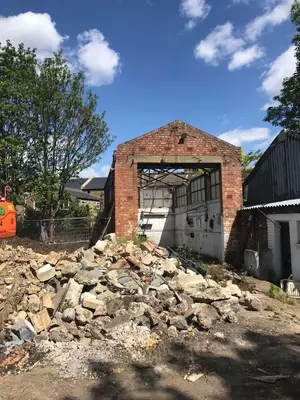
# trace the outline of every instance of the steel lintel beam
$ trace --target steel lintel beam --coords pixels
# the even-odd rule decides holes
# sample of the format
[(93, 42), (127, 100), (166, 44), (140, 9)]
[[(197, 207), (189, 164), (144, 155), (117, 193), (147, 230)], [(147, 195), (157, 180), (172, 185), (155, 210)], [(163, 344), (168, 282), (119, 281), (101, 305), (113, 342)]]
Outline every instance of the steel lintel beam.
[(165, 164), (173, 164), (171, 165), (180, 164), (197, 164), (195, 163), (204, 164), (221, 164), (224, 162), (224, 158), (221, 156), (188, 156), (166, 155), (157, 156), (137, 155), (129, 155), (128, 160), (138, 164), (161, 164), (162, 166)]

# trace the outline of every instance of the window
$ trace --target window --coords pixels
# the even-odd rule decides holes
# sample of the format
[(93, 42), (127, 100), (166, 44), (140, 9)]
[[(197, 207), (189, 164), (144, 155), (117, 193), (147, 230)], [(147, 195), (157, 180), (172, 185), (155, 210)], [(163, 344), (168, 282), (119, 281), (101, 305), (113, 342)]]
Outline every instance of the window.
[(148, 187), (144, 189), (142, 189), (142, 191), (141, 196), (143, 200), (142, 203), (142, 207), (145, 208), (168, 208), (172, 207), (172, 192), (171, 188), (159, 187)]
[(205, 178), (206, 177), (202, 176), (191, 181), (190, 188), (189, 204), (199, 203), (205, 201)]
[(215, 171), (210, 174), (211, 192), (211, 200), (220, 199), (220, 173), (218, 169), (217, 171)]
[(180, 207), (188, 205), (187, 204), (187, 188), (185, 185), (181, 185), (183, 186), (176, 187), (175, 193), (176, 203), (176, 207)]

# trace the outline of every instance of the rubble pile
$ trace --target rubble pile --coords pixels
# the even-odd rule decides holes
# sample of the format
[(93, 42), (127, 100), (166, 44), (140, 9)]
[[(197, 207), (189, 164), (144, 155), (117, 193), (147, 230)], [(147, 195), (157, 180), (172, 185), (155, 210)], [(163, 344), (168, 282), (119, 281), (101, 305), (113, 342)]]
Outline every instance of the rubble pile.
[(15, 249), (7, 245), (0, 249), (0, 345), (6, 348), (26, 342), (45, 340), (55, 342), (106, 340), (126, 346), (143, 346), (148, 341), (177, 336), (180, 331), (210, 330), (217, 321), (237, 322), (237, 313), (241, 305), (245, 306), (250, 310), (261, 310), (262, 306), (259, 300), (248, 292), (243, 292), (228, 279), (222, 287), (209, 277), (198, 274), (183, 265), (179, 259), (170, 255), (168, 251), (149, 242), (145, 242), (138, 246), (131, 241), (123, 243), (117, 240), (114, 234), (110, 234), (87, 250), (82, 248), (72, 254), (52, 252), (45, 256), (19, 246)]

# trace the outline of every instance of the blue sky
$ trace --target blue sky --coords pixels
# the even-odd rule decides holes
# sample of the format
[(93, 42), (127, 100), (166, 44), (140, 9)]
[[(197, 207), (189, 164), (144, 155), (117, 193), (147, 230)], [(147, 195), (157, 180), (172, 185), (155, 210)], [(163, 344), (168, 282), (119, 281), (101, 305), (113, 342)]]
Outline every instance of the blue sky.
[(88, 83), (99, 98), (98, 112), (107, 111), (106, 120), (112, 133), (117, 139), (98, 164), (83, 172), (83, 176), (104, 175), (111, 163), (113, 149), (121, 143), (176, 119), (182, 120), (210, 133), (243, 147), (247, 151), (266, 148), (279, 129), (263, 122), (264, 108), (280, 90), (283, 77), (291, 75), (296, 67), (291, 41), (294, 33), (294, 28), (289, 19), (289, 10), (292, 0), (87, 0), (83, 1), (73, 0), (12, 0), (1, 3), (0, 42), (10, 39), (14, 44), (23, 42), (28, 46), (37, 48), (39, 57), (43, 58), (62, 46), (71, 64), (84, 70)]

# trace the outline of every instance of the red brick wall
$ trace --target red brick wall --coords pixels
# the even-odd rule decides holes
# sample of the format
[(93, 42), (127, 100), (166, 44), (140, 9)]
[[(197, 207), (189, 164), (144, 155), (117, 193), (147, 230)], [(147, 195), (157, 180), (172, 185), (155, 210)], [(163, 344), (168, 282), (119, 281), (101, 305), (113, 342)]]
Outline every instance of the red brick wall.
[[(238, 238), (237, 232), (231, 229), (235, 219), (237, 211), (241, 208), (242, 202), (241, 149), (180, 121), (175, 121), (156, 130), (150, 132), (135, 139), (119, 145), (114, 154), (115, 160), (115, 229), (117, 236), (124, 237), (129, 237), (133, 230), (137, 227), (138, 221), (138, 190), (137, 165), (127, 158), (131, 155), (160, 156), (162, 157), (174, 155), (174, 162), (176, 162), (176, 155), (181, 156), (193, 156), (197, 157), (206, 156), (222, 156), (224, 160), (221, 169), (222, 200), (221, 198), (224, 226), (224, 235), (225, 249), (229, 240), (230, 246), (229, 251), (235, 250), (237, 244)], [(180, 136), (184, 131), (187, 135), (183, 144), (178, 144)]]

